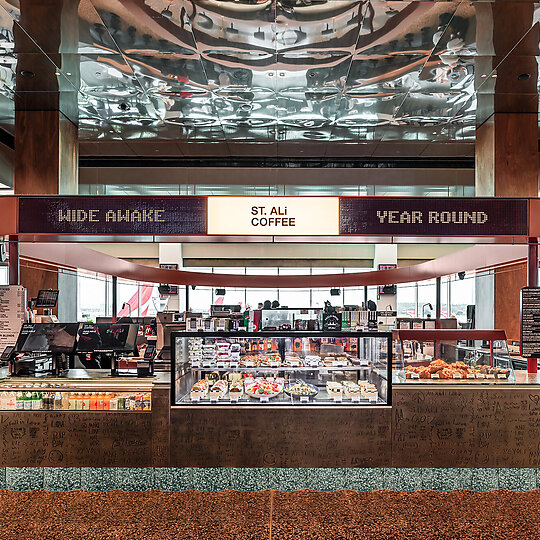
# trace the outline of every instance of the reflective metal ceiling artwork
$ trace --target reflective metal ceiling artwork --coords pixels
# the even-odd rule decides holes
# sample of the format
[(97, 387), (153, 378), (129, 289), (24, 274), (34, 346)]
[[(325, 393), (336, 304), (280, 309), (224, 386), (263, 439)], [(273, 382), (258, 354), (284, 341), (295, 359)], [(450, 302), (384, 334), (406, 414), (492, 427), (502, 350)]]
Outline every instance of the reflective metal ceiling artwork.
[[(79, 0), (79, 45), (77, 51), (66, 51), (80, 58), (80, 81), (75, 82), (65, 67), (55, 66), (64, 88), (78, 91), (80, 139), (178, 139), (198, 141), (385, 141), (474, 140), (477, 87), (497, 73), (490, 72), (475, 80), (476, 22), (473, 2), (434, 2), (325, 0)], [(13, 40), (13, 26), (19, 17), (16, 1), (0, 0), (0, 124), (12, 123), (16, 57)]]

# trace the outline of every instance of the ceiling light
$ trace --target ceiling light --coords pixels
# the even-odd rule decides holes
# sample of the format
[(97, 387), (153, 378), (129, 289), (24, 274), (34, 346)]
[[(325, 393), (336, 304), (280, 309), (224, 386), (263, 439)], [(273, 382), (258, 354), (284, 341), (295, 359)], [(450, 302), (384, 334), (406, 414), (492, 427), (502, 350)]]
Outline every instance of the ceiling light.
[(35, 73), (31, 71), (27, 70), (21, 70), (20, 75), (27, 78), (33, 78), (35, 77)]
[(481, 77), (484, 78), (488, 76), (486, 74), (482, 74)]
[(73, 74), (70, 72), (66, 72), (67, 77), (68, 76), (71, 76)]
[(56, 76), (60, 76), (62, 74), (58, 71), (56, 71), (55, 74)]
[(270, 77), (271, 77), (275, 74), (273, 72), (269, 72), (268, 75)]
[(285, 75), (285, 73), (284, 72), (280, 72), (279, 75), (279, 76), (284, 77)]
[(496, 78), (497, 76), (498, 75), (494, 74), (493, 73), (492, 78)]
[(523, 80), (527, 80), (532, 76), (528, 73), (525, 73), (518, 75), (517, 79), (521, 81)]

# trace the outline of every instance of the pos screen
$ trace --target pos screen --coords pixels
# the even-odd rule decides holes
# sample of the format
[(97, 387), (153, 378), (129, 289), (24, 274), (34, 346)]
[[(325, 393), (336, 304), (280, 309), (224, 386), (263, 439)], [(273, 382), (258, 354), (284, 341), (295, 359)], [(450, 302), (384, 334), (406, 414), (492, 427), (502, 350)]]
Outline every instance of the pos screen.
[(79, 337), (76, 351), (78, 353), (107, 351), (133, 353), (135, 349), (138, 332), (138, 324), (92, 323), (83, 323), (79, 332)]
[(76, 338), (79, 327), (79, 323), (26, 323), (22, 325), (15, 347), (16, 352), (45, 352), (70, 354), (74, 352)]

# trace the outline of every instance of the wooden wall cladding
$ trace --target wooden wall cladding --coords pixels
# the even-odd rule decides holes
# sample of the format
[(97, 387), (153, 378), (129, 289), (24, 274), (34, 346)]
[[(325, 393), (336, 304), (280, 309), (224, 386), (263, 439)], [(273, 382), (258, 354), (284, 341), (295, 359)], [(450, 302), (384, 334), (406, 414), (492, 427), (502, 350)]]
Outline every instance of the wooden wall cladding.
[(378, 467), (390, 466), (391, 458), (390, 432), (391, 409), (387, 407), (359, 408), (307, 408), (285, 409), (257, 407), (235, 409), (200, 407), (194, 408), (175, 408), (171, 410), (171, 466), (176, 467)]
[(392, 466), (397, 467), (540, 467), (540, 390), (537, 386), (529, 389), (510, 388), (473, 388), (441, 389), (397, 388), (393, 394), (392, 431)]

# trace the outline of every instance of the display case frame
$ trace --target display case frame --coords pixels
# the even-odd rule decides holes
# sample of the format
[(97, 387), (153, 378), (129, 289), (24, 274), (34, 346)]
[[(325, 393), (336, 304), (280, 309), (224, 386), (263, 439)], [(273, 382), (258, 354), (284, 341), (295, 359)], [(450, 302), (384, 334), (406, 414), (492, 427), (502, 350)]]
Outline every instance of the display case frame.
[[(171, 407), (227, 405), (231, 407), (238, 406), (261, 406), (255, 401), (244, 400), (242, 403), (223, 400), (210, 400), (210, 402), (195, 403), (187, 401), (177, 404), (177, 381), (191, 372), (190, 368), (185, 368), (188, 362), (182, 362), (184, 369), (181, 373), (178, 367), (178, 363), (176, 342), (177, 338), (231, 338), (238, 339), (249, 338), (262, 340), (275, 338), (277, 340), (304, 338), (334, 338), (379, 339), (385, 342), (382, 350), (386, 350), (385, 367), (376, 373), (380, 376), (382, 371), (385, 385), (385, 399), (376, 402), (352, 400), (335, 401), (326, 403), (299, 398), (286, 403), (269, 400), (263, 400), (264, 405), (272, 407), (302, 406), (334, 407), (338, 404), (357, 407), (368, 406), (392, 406), (392, 361), (393, 357), (392, 336), (391, 332), (353, 332), (321, 331), (265, 331), (263, 332), (172, 332), (171, 337), (172, 363), (171, 368)], [(298, 367), (279, 366), (249, 367), (239, 365), (234, 367), (196, 367), (199, 372), (227, 372), (252, 374), (267, 373), (278, 375), (280, 373), (306, 373), (323, 370), (324, 375), (334, 372), (355, 372), (356, 382), (358, 381), (358, 373), (363, 369), (367, 370), (371, 366), (369, 365), (331, 366), (326, 365), (315, 367), (308, 366)], [(285, 355), (284, 350), (280, 352), (282, 361)]]

